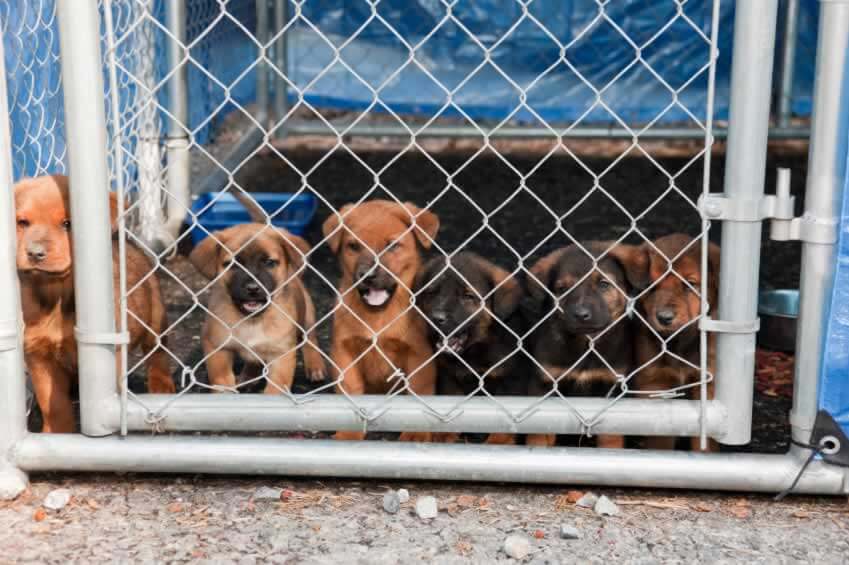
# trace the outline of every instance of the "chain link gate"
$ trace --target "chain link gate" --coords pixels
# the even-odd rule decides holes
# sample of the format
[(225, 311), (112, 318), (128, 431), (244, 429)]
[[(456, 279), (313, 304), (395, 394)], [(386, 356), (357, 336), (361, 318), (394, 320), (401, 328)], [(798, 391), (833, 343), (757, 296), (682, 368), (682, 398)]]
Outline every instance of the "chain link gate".
[[(15, 450), (21, 468), (113, 469), (349, 475), (779, 490), (794, 478), (800, 455), (685, 454), (672, 451), (511, 447), (439, 443), (304, 441), (283, 438), (190, 436), (180, 432), (393, 432), (450, 435), (460, 433), (609, 436), (696, 437), (702, 449), (712, 440), (736, 446), (750, 441), (760, 221), (776, 213), (744, 213), (735, 207), (764, 200), (779, 210), (787, 201), (764, 199), (765, 155), (777, 1), (738, 3), (725, 194), (710, 193), (713, 99), (719, 1), (710, 2), (708, 25), (694, 21), (686, 1), (675, 1), (673, 15), (654, 33), (635, 41), (611, 16), (602, 0), (582, 34), (563, 42), (535, 16), (533, 2), (515, 2), (517, 20), (502, 36), (482, 36), (465, 26), (453, 2), (433, 3), (441, 15), (437, 27), (419, 37), (404, 37), (379, 2), (366, 2), (367, 17), (350, 37), (329, 36), (301, 2), (257, 3), (255, 15), (245, 11), (246, 2), (103, 0), (99, 8), (56, 2), (62, 50), (48, 49), (63, 65), (65, 124), (72, 211), (88, 221), (73, 223), (74, 262), (87, 267), (76, 283), (81, 436), (28, 435)], [(295, 180), (293, 194), (314, 196), (330, 223), (309, 245), (284, 232), (281, 257), (264, 250), (265, 271), (254, 265), (253, 248), (282, 233), (271, 223), (291, 205), (250, 209), (258, 224), (244, 237), (205, 228), (199, 218), (228, 194), (220, 191), (202, 210), (190, 208), (190, 175), (199, 169), (210, 173), (202, 185), (253, 198), (240, 178), (260, 151), (277, 159)], [(517, 107), (500, 121), (483, 121), (463, 110), (462, 88), (475, 73), (446, 86), (420, 53), (431, 36), (450, 24), (481, 50), (480, 66), (515, 88)], [(445, 126), (438, 113), (426, 120), (412, 120), (382, 100), (382, 92), (408, 69), (425, 74), (445, 95), (444, 107), (475, 133), (480, 145), (451, 168), (430, 153), (422, 140)], [(587, 333), (585, 350), (555, 370), (532, 346), (562, 317), (571, 297), (602, 281), (607, 302), (624, 305)], [(587, 87), (592, 101), (580, 117), (569, 124), (549, 123), (532, 105), (533, 87), (555, 66), (565, 66)], [(534, 25), (547, 34), (561, 55), (533, 81), (518, 84), (498, 63), (497, 50), (520, 25)], [(635, 68), (652, 76), (669, 91), (669, 106), (651, 120), (638, 123), (620, 116), (604, 96), (608, 86)], [(635, 52), (604, 84), (592, 84), (570, 61), (570, 52), (598, 26), (611, 26)], [(705, 144), (681, 168), (670, 170), (641, 145), (672, 108), (702, 132)], [(704, 64), (681, 84), (670, 84), (643, 56), (663, 34), (673, 28), (704, 44)], [(333, 67), (341, 68), (371, 94), (372, 103), (350, 121), (327, 118), (308, 92)], [(625, 151), (599, 170), (567, 142), (593, 112), (604, 112), (629, 142)], [(376, 76), (345, 57), (346, 48), (368, 25), (379, 25), (409, 51), (399, 67)], [(641, 208), (631, 210), (608, 185), (607, 176), (630, 154), (646, 161), (667, 186)], [(590, 185), (566, 207), (553, 205), (533, 189), (535, 173), (556, 155), (573, 160)], [(259, 54), (226, 83), (197, 54), (226, 27), (247, 35)], [(309, 29), (333, 51), (327, 66), (308, 81), (296, 82), (289, 73), (284, 36), (297, 29)], [(697, 304), (696, 313), (667, 333), (637, 305), (670, 280)], [(552, 140), (535, 166), (522, 169), (495, 139), (511, 136), (518, 113), (531, 115)], [(440, 177), (442, 186), (412, 208), (387, 180), (408, 154), (417, 154)], [(538, 286), (545, 309), (519, 330), (504, 321), (494, 304), (499, 291), (519, 284)], [(469, 325), (484, 317), (513, 345), (484, 369), (471, 365), (457, 345), (468, 341)], [(450, 275), (460, 278), (469, 307), (465, 318), (447, 332), (426, 309), (435, 285)], [(316, 181), (316, 172), (337, 153), (372, 180), (348, 205)], [(644, 329), (656, 352), (624, 369), (602, 353), (605, 336), (626, 324)], [(670, 252), (643, 226), (652, 213), (673, 198), (692, 221), (681, 229), (696, 235)], [(510, 174), (514, 182), (496, 204), (484, 204), (461, 174), (485, 155)], [(442, 243), (429, 215), (448, 197), (459, 198), (480, 223), (453, 246)], [(594, 197), (623, 218), (624, 228), (604, 243), (591, 243), (570, 223)], [(386, 128), (402, 129), (402, 149), (376, 164), (352, 149), (351, 136), (364, 128)], [(419, 383), (441, 355), (462, 366), (476, 383), (463, 394), (439, 395)], [(543, 384), (537, 395), (498, 395), (487, 389), (501, 366), (519, 360)], [(551, 223), (531, 244), (518, 246), (500, 229), (499, 215), (523, 200), (535, 203), (538, 216), (520, 218), (537, 227)], [(502, 250), (486, 257), (501, 270), (490, 288), (482, 291), (464, 268), (475, 238), (486, 236)], [(631, 284), (624, 261), (618, 279), (605, 262), (638, 245), (661, 266), (646, 285)], [(384, 338), (397, 322), (434, 337), (413, 365), (403, 362)], [(389, 202), (378, 212), (381, 224), (400, 209), (403, 228), (378, 246), (359, 221), (358, 210), (377, 197)], [(426, 280), (398, 273), (396, 255), (411, 243), (446, 261)], [(637, 386), (638, 375), (666, 355), (695, 376), (673, 386)], [(109, 220), (104, 186), (118, 193), (119, 309), (112, 310), (112, 243), (102, 235)], [(544, 263), (556, 245), (566, 245), (590, 267), (570, 276), (566, 286), (549, 279)], [(372, 333), (354, 356), (339, 355), (326, 331), (343, 317)], [(330, 148), (306, 166), (278, 142), (303, 131), (331, 137)], [(845, 492), (844, 474), (814, 463), (796, 488), (801, 492)], [(174, 394), (139, 393), (134, 376), (163, 363), (175, 377)], [(154, 323), (131, 304), (152, 280), (162, 286), (168, 318)], [(606, 375), (604, 391), (573, 395), (563, 385), (589, 361)], [(190, 72), (219, 95), (202, 120), (189, 123)], [(343, 258), (349, 249), (371, 261), (344, 284), (320, 255), (329, 249)], [(723, 221), (718, 309), (708, 301), (714, 266), (708, 235), (711, 219)], [(228, 109), (241, 117), (236, 136), (210, 143), (209, 129)], [(211, 251), (193, 267), (175, 254), (181, 244), (194, 236)], [(234, 278), (260, 292), (234, 312), (220, 307), (233, 298)], [(364, 392), (348, 384), (366, 366), (379, 365), (380, 385)], [(397, 299), (404, 303), (376, 327), (366, 302)], [(232, 93), (251, 71), (256, 73), (256, 107), (249, 106)], [(698, 361), (680, 357), (671, 344), (689, 332), (699, 341)], [(688, 88), (705, 88), (707, 107), (695, 109), (681, 101)], [(286, 332), (270, 337), (253, 322), (272, 315)], [(128, 350), (132, 333), (147, 335), (151, 344), (141, 354)], [(63, 149), (34, 172), (54, 172), (65, 157)], [(305, 374), (324, 367), (329, 377), (319, 384), (305, 385)], [(695, 250), (698, 264), (691, 277), (677, 270)], [(230, 379), (235, 357), (247, 367), (242, 381)], [(28, 110), (32, 101), (10, 92), (10, 104)], [(150, 264), (134, 262), (130, 249), (142, 250)], [(223, 380), (214, 378), (221, 358), (228, 366)], [(367, 281), (382, 276), (386, 287), (368, 287)], [(15, 141), (13, 157), (32, 144)], [(293, 292), (303, 299), (298, 308), (290, 306)], [(696, 177), (701, 189), (683, 185)]]

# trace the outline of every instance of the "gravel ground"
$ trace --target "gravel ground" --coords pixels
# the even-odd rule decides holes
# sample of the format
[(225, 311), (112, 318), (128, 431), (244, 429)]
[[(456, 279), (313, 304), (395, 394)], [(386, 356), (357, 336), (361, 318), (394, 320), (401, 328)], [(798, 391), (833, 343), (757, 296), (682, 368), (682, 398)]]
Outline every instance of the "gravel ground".
[[(791, 498), (777, 504), (766, 497), (616, 490), (595, 491), (617, 502), (620, 515), (603, 518), (570, 502), (566, 489), (467, 484), (285, 481), (234, 478), (112, 476), (36, 477), (30, 491), (12, 503), (0, 503), (0, 561), (7, 563), (119, 562), (358, 563), (489, 563), (495, 561), (538, 563), (706, 563), (729, 562), (766, 563), (845, 563), (849, 554), (849, 507), (843, 499)], [(387, 489), (407, 487), (412, 498), (394, 515), (382, 509), (382, 498)], [(60, 486), (72, 492), (71, 502), (59, 512), (46, 511), (40, 506), (48, 492)], [(514, 561), (501, 550), (510, 534), (529, 540), (529, 555)], [(414, 509), (418, 496), (436, 496), (440, 512), (434, 520), (420, 520)], [(257, 489), (265, 485), (284, 489), (284, 500), (253, 500)], [(581, 539), (559, 539), (561, 524), (576, 527)]]

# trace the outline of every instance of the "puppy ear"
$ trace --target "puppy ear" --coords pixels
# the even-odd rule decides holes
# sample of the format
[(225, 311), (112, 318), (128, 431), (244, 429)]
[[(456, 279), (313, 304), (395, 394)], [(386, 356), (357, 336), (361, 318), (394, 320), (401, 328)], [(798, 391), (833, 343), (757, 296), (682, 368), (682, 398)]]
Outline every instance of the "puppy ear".
[(721, 253), (720, 246), (711, 242), (708, 247), (708, 290), (709, 294), (708, 299), (711, 311), (715, 311), (718, 306), (719, 283), (720, 271), (720, 255)]
[(116, 192), (110, 192), (109, 195), (110, 219), (111, 228), (114, 233), (118, 230), (118, 220), (119, 212), (124, 211), (128, 208), (128, 204), (125, 198), (120, 211), (119, 209), (119, 199)]
[(625, 272), (626, 277), (629, 284), (634, 290), (641, 290), (647, 287), (651, 283), (649, 270), (650, 262), (649, 249), (647, 244), (639, 245), (619, 244), (609, 251), (608, 256), (618, 261)]
[(429, 210), (423, 210), (411, 202), (405, 202), (404, 206), (413, 217), (403, 217), (404, 221), (410, 225), (415, 222), (416, 228), (413, 232), (421, 245), (424, 249), (429, 249), (433, 241), (436, 237), (440, 224), (438, 216)]
[(325, 221), (322, 226), (322, 232), (333, 254), (337, 254), (339, 250), (344, 229), (337, 229), (340, 224), (340, 216), (344, 215), (353, 208), (354, 204), (346, 204), (336, 213), (331, 214)]
[(229, 251), (225, 248), (229, 246), (228, 241), (239, 231), (245, 229), (245, 225), (237, 225), (226, 229), (214, 232), (195, 247), (189, 256), (190, 261), (200, 273), (210, 280), (214, 278), (218, 271), (218, 263), (222, 252)]
[(417, 271), (414, 282), (413, 291), (418, 292), (434, 278), (435, 274), (441, 272), (445, 262), (445, 256), (438, 256), (430, 259)]
[(536, 262), (530, 270), (530, 275), (527, 280), (528, 293), (537, 305), (543, 304), (549, 297), (547, 290), (553, 282), (554, 270), (561, 257), (565, 251), (565, 248), (560, 248), (550, 253)]
[(473, 259), (483, 271), (487, 273), (491, 286), (496, 290), (491, 294), (492, 306), (492, 313), (502, 321), (506, 321), (518, 308), (524, 295), (524, 288), (514, 275), (482, 258), (474, 257)]
[(289, 261), (292, 266), (293, 271), (299, 270), (305, 264), (306, 260), (305, 255), (311, 251), (311, 246), (307, 241), (300, 237), (290, 233), (282, 228), (277, 228), (277, 232), (281, 238), (281, 246)]

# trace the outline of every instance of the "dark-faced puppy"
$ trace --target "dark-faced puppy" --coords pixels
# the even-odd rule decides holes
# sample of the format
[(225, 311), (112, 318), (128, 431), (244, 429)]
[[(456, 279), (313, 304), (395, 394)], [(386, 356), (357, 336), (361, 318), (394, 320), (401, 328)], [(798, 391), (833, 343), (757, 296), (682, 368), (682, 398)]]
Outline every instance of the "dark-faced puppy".
[[(24, 338), (24, 354), (43, 419), (42, 432), (72, 433), (76, 427), (70, 394), (72, 385), (78, 378), (77, 349), (74, 331), (75, 318), (73, 264), (71, 241), (72, 221), (69, 202), (69, 179), (62, 174), (23, 180), (14, 187), (17, 227), (17, 267), (21, 288), (22, 308), (25, 325)], [(141, 250), (129, 242), (125, 245), (126, 287), (131, 290), (125, 300), (129, 312), (127, 328), (130, 337), (129, 350), (141, 350), (146, 357), (148, 388), (151, 393), (174, 393), (175, 385), (171, 378), (167, 353), (157, 344), (157, 335), (164, 333), (167, 327), (166, 311), (162, 302), (158, 278), (150, 274), (155, 268)], [(116, 319), (120, 313), (119, 243), (113, 239), (113, 276)], [(116, 195), (109, 194), (113, 228), (118, 211)], [(120, 356), (116, 356), (119, 386), (124, 382), (120, 373)], [(161, 336), (160, 343), (167, 344), (167, 336)]]
[[(421, 263), (419, 248), (429, 248), (439, 228), (438, 216), (411, 203), (400, 204), (385, 200), (372, 200), (356, 205), (348, 204), (323, 223), (323, 232), (332, 251), (337, 255), (342, 274), (339, 286), (341, 304), (335, 310), (333, 323), (332, 358), (338, 372), (338, 391), (347, 394), (386, 394), (401, 382), (392, 376), (397, 368), (404, 373), (409, 391), (422, 395), (434, 395), (436, 376), (432, 360), (433, 350), (427, 337), (425, 322), (411, 306), (411, 290)], [(425, 432), (406, 432), (400, 436), (402, 440), (431, 441), (432, 434)], [(334, 436), (338, 439), (364, 439), (365, 433), (340, 431)]]
[(244, 361), (248, 374), (258, 374), (256, 367), (268, 366), (268, 380), (264, 393), (275, 394), (290, 389), (294, 378), (297, 350), (302, 349), (306, 374), (311, 381), (319, 381), (325, 378), (325, 364), (318, 347), (314, 329), (315, 315), (313, 303), (300, 277), (305, 255), (311, 248), (306, 241), (283, 230), (263, 224), (242, 224), (214, 233), (198, 245), (190, 255), (190, 260), (201, 273), (210, 280), (214, 279), (207, 306), (210, 312), (204, 324), (202, 340), (210, 382), (221, 390), (233, 390), (236, 384), (233, 365), (236, 354)]
[[(621, 377), (627, 376), (632, 369), (633, 361), (630, 322), (626, 314), (630, 287), (622, 262), (609, 250), (613, 244), (606, 242), (587, 242), (582, 245), (593, 257), (574, 245), (558, 249), (540, 260), (532, 267), (528, 288), (544, 316), (555, 311), (534, 333), (533, 356), (544, 367), (538, 378), (531, 381), (531, 393), (541, 396), (556, 387), (564, 395), (605, 396)], [(624, 447), (624, 437), (600, 435), (597, 442), (600, 447)], [(553, 446), (557, 437), (550, 435), (529, 435), (527, 444)], [(588, 353), (592, 341), (594, 351)]]
[[(619, 250), (619, 255), (625, 265), (629, 280), (637, 289), (646, 289), (638, 300), (639, 311), (649, 325), (635, 320), (635, 345), (636, 367), (645, 366), (634, 377), (635, 389), (643, 391), (665, 391), (699, 382), (701, 378), (699, 367), (701, 356), (698, 321), (701, 315), (701, 299), (699, 295), (702, 282), (701, 255), (701, 243), (684, 234), (672, 234), (655, 240), (652, 245), (626, 246)], [(708, 303), (713, 308), (717, 305), (720, 247), (710, 242), (708, 253)], [(646, 440), (647, 447), (658, 449), (672, 449), (676, 441), (673, 437), (651, 437)], [(715, 334), (709, 333), (708, 337), (707, 370), (713, 376), (715, 368)], [(699, 386), (694, 386), (688, 390), (692, 400), (701, 398)], [(691, 445), (695, 451), (701, 447), (698, 438), (692, 438)], [(708, 398), (713, 398), (713, 381), (707, 384)], [(718, 445), (711, 439), (708, 451), (718, 451)], [(666, 353), (662, 352), (665, 341)]]
[[(527, 395), (527, 364), (515, 336), (522, 336), (525, 330), (518, 308), (524, 292), (521, 284), (506, 271), (473, 253), (465, 252), (453, 256), (448, 269), (446, 257), (437, 257), (426, 263), (418, 277), (416, 303), (429, 322), (429, 334), (431, 342), (437, 351), (438, 393), (445, 395), (466, 395), (482, 393), (484, 389), (492, 395)], [(510, 434), (490, 434), (486, 443), (514, 443), (514, 436)]]

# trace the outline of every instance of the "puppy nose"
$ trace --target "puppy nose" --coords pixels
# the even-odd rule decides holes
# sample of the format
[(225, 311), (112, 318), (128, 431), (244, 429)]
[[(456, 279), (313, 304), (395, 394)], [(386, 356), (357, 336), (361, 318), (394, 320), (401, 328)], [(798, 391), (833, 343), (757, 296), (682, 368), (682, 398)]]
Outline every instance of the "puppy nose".
[(588, 321), (592, 316), (590, 309), (584, 306), (578, 306), (573, 309), (573, 315), (577, 320), (582, 321)]
[(256, 295), (260, 294), (261, 290), (260, 286), (255, 282), (251, 281), (251, 282), (246, 283), (244, 287), (245, 291), (252, 295)]
[(447, 312), (437, 311), (432, 313), (431, 317), (433, 322), (440, 327), (444, 326), (448, 320)]
[(30, 260), (35, 263), (39, 263), (45, 259), (47, 254), (45, 249), (43, 245), (38, 243), (31, 243), (27, 248), (27, 254)]
[(659, 310), (656, 314), (656, 318), (662, 325), (667, 326), (673, 322), (675, 318), (675, 312), (670, 310)]

